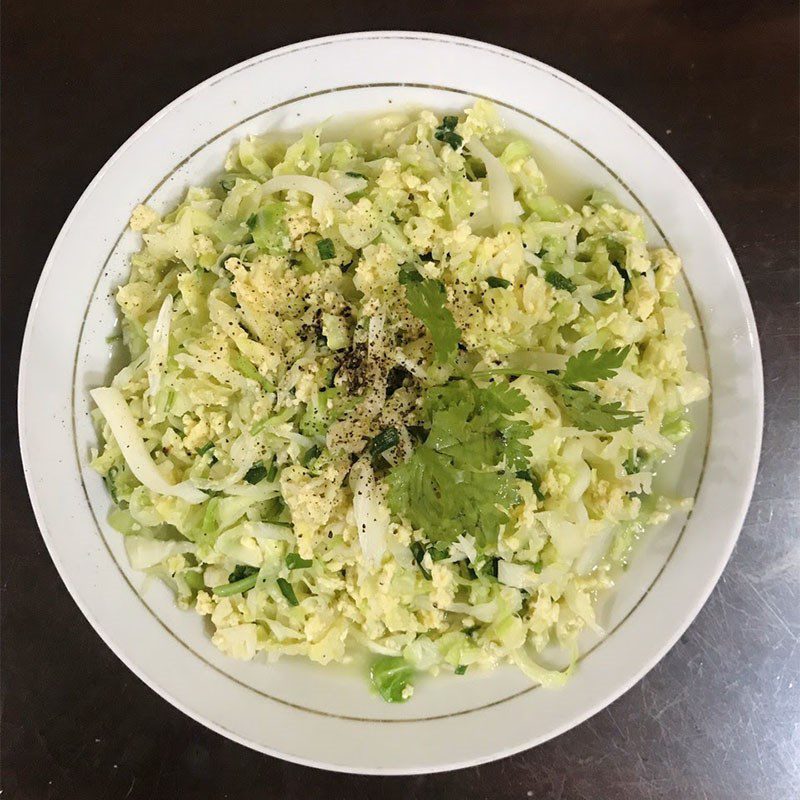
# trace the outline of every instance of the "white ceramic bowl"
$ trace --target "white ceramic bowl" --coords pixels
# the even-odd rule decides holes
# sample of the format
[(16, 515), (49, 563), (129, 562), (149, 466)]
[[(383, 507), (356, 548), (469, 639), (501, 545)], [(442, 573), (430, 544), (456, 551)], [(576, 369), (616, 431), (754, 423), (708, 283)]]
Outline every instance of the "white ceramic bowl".
[[(763, 391), (758, 343), (751, 308), (732, 253), (707, 206), (679, 168), (649, 136), (610, 103), (566, 75), (521, 55), (478, 42), (430, 34), (373, 32), (320, 39), (287, 47), (242, 63), (202, 83), (164, 109), (128, 140), (93, 180), (67, 220), (49, 256), (32, 305), (23, 348), (19, 390), (20, 438), (30, 495), (47, 547), (75, 601), (106, 643), (144, 681), (176, 707), (220, 733), (253, 748), (289, 760), (342, 771), (389, 774), (439, 771), (479, 763), (531, 747), (572, 727), (607, 705), (652, 668), (690, 623), (710, 593), (734, 546), (753, 487), (761, 436)], [(652, 244), (666, 241), (683, 257), (689, 286), (683, 286), (684, 301), (699, 323), (689, 347), (693, 366), (711, 377), (712, 400), (694, 411), (696, 431), (663, 478), (674, 490), (697, 498), (693, 513), (648, 536), (603, 612), (607, 634), (583, 639), (580, 667), (567, 687), (556, 692), (532, 687), (515, 669), (423, 681), (410, 703), (390, 707), (368, 692), (364, 678), (344, 668), (325, 668), (289, 658), (274, 665), (229, 661), (213, 648), (201, 617), (177, 610), (168, 589), (129, 570), (120, 537), (104, 523), (110, 503), (100, 479), (87, 468), (89, 446), (95, 443), (86, 391), (104, 380), (110, 354), (105, 339), (116, 322), (111, 290), (125, 278), (138, 239), (125, 228), (132, 206), (144, 200), (161, 209), (175, 203), (189, 185), (202, 183), (218, 172), (229, 145), (248, 133), (300, 128), (335, 115), (363, 114), (408, 106), (461, 110), (479, 96), (494, 100), (508, 124), (533, 139), (546, 174), (562, 195), (573, 199), (590, 186), (606, 187), (645, 218)]]

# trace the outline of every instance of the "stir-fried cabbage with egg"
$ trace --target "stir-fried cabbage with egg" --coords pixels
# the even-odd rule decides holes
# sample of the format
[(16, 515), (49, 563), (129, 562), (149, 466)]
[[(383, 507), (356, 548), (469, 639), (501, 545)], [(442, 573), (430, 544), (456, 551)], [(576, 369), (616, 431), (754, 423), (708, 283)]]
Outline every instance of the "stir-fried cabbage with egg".
[(350, 140), (325, 141), (319, 128), (290, 143), (271, 136), (245, 138), (230, 152), (217, 182), (189, 189), (182, 204), (162, 216), (145, 205), (134, 210), (130, 223), (144, 244), (132, 258), (130, 279), (116, 291), (127, 363), (105, 387), (92, 391), (103, 444), (91, 463), (107, 483), (114, 505), (109, 521), (123, 534), (132, 566), (164, 578), (174, 587), (179, 604), (211, 618), (214, 645), (237, 659), (301, 655), (323, 664), (348, 660), (357, 647), (376, 654), (372, 679), (385, 700), (406, 700), (414, 672), (464, 671), (513, 662), (537, 683), (560, 684), (567, 674), (544, 668), (536, 656), (552, 641), (571, 649), (583, 628), (598, 628), (593, 605), (641, 531), (689, 503), (654, 493), (655, 468), (691, 430), (685, 407), (707, 396), (708, 382), (688, 367), (684, 333), (692, 324), (674, 288), (681, 262), (668, 248), (648, 248), (642, 220), (597, 190), (576, 210), (550, 194), (527, 142), (505, 130), (493, 106), (481, 101), (461, 115), (391, 114), (366, 124)]

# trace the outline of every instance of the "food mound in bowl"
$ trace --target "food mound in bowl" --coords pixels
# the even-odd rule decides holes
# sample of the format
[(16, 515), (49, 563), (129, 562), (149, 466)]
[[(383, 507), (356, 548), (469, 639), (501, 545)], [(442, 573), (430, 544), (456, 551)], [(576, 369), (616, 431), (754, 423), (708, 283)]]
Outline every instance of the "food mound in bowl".
[(103, 445), (91, 462), (107, 483), (114, 505), (109, 522), (123, 534), (132, 567), (160, 576), (174, 587), (179, 605), (211, 617), (214, 645), (232, 657), (300, 655), (324, 664), (349, 660), (356, 647), (373, 653), (371, 679), (382, 698), (396, 703), (412, 695), (414, 673), (484, 669), (512, 661), (535, 682), (557, 686), (569, 673), (545, 667), (536, 657), (552, 641), (575, 653), (578, 632), (598, 627), (592, 607), (642, 530), (690, 503), (653, 490), (654, 469), (690, 431), (685, 406), (708, 396), (708, 381), (688, 368), (684, 336), (691, 323), (673, 287), (681, 260), (667, 248), (648, 249), (642, 219), (595, 190), (577, 211), (550, 194), (527, 142), (505, 130), (494, 107), (480, 101), (461, 115), (391, 114), (362, 125), (349, 140), (325, 141), (317, 129), (290, 143), (271, 136), (245, 138), (230, 152), (217, 182), (189, 190), (183, 203), (163, 217), (145, 205), (134, 209), (130, 227), (142, 233), (143, 249), (131, 257), (131, 278), (116, 291), (127, 363), (106, 387), (92, 390)]

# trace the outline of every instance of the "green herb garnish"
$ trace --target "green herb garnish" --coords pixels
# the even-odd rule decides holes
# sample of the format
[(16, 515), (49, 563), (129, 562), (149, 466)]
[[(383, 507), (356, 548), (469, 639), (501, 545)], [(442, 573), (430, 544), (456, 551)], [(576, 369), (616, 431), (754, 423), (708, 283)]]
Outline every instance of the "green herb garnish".
[(487, 283), (490, 288), (507, 288), (511, 286), (511, 282), (505, 279), (493, 276), (487, 278)]
[(472, 373), (472, 378), (489, 377), (502, 374), (515, 377), (528, 375), (536, 378), (549, 389), (562, 406), (573, 424), (583, 430), (601, 430), (612, 432), (632, 427), (641, 421), (641, 415), (623, 409), (620, 402), (604, 403), (594, 394), (574, 385), (575, 382), (586, 382), (612, 377), (627, 355), (630, 348), (626, 347), (607, 351), (589, 350), (569, 358), (562, 377), (548, 372), (502, 368)]
[(317, 241), (317, 247), (319, 255), (322, 260), (329, 260), (335, 258), (335, 247), (330, 237)]
[(373, 458), (385, 451), (394, 447), (399, 443), (400, 439), (398, 430), (394, 427), (390, 427), (385, 429), (373, 438), (367, 446), (368, 451)]
[(519, 497), (512, 472), (526, 467), (531, 452), (524, 442), (533, 432), (526, 423), (510, 418), (526, 408), (528, 403), (523, 395), (506, 383), (496, 383), (483, 388), (465, 379), (427, 390), (423, 407), (429, 430), (426, 440), (416, 448), (410, 459), (392, 468), (387, 479), (389, 485), (388, 502), (391, 509), (415, 528), (423, 530), (431, 541), (453, 541), (462, 533), (471, 533), (481, 545), (496, 540), (500, 527), (508, 518), (506, 511)]
[(300, 462), (303, 467), (307, 467), (322, 454), (321, 448), (317, 445), (313, 445), (302, 455)]
[(453, 131), (458, 123), (458, 118), (455, 116), (445, 116), (441, 124), (434, 132), (434, 138), (450, 146), (454, 151), (463, 145), (463, 137)]
[(244, 480), (248, 483), (253, 485), (257, 484), (267, 476), (268, 470), (261, 461), (260, 463), (253, 465), (247, 472), (244, 477)]
[(291, 584), (283, 578), (278, 577), (277, 580), (277, 584), (281, 592), (291, 606), (298, 606), (299, 603)]
[[(455, 354), (462, 333), (455, 322), (452, 314), (446, 305), (447, 296), (444, 285), (440, 281), (432, 279), (426, 279), (419, 282), (405, 283), (407, 301), (411, 312), (424, 323), (433, 340), (436, 361), (446, 363)], [(403, 273), (401, 272), (400, 279), (403, 284)]]
[(229, 583), (218, 586), (213, 589), (213, 593), (218, 596), (229, 596), (240, 594), (253, 588), (258, 580), (258, 568), (246, 565), (238, 565), (228, 576)]
[(247, 378), (258, 382), (266, 392), (275, 392), (276, 388), (268, 379), (261, 375), (253, 364), (240, 353), (237, 352), (233, 358), (233, 364), (237, 371)]
[(545, 273), (545, 280), (555, 288), (561, 290), (565, 290), (573, 293), (577, 287), (569, 278), (554, 270), (550, 270)]
[(418, 541), (411, 542), (410, 548), (415, 560), (424, 576), (427, 580), (431, 580), (431, 573), (423, 564), (423, 560), (426, 553), (426, 549), (422, 543)]
[(564, 383), (569, 385), (581, 382), (591, 382), (614, 377), (624, 362), (631, 349), (630, 344), (628, 346), (601, 351), (596, 349), (587, 350), (570, 357), (568, 361), (562, 377)]
[(312, 566), (312, 560), (303, 558), (297, 553), (292, 552), (287, 554), (285, 560), (287, 567), (291, 570), (307, 568)]

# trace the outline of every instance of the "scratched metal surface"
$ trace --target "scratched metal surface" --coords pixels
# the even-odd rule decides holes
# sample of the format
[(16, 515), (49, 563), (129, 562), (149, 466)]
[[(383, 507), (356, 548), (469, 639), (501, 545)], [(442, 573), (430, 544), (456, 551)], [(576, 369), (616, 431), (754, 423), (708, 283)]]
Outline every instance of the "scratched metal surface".
[[(148, 0), (133, 4), (6, 1), (3, 29), (3, 212), (2, 639), (2, 798), (48, 800), (275, 797), (488, 798), (783, 800), (800, 797), (800, 549), (798, 321), (797, 7), (795, 2), (656, 2), (652, 0), (580, 0), (559, 6), (514, 0), (387, 4), (354, 1), (336, 9), (302, 0), (290, 5), (254, 4), (247, 9), (199, 0), (193, 4)], [(240, 748), (185, 718), (126, 671), (85, 622), (60, 582), (35, 527), (21, 476), (13, 408), (18, 354), (25, 314), (42, 264), (60, 225), (89, 179), (126, 136), (173, 97), (219, 69), (257, 53), (303, 38), (365, 27), (436, 30), (481, 38), (536, 56), (590, 84), (643, 124), (675, 157), (708, 200), (736, 252), (754, 304), (765, 362), (766, 424), (762, 461), (752, 506), (734, 556), (713, 596), (682, 640), (645, 679), (594, 719), (538, 749), (483, 767), (439, 776), (387, 779), (341, 776), (289, 765)]]

